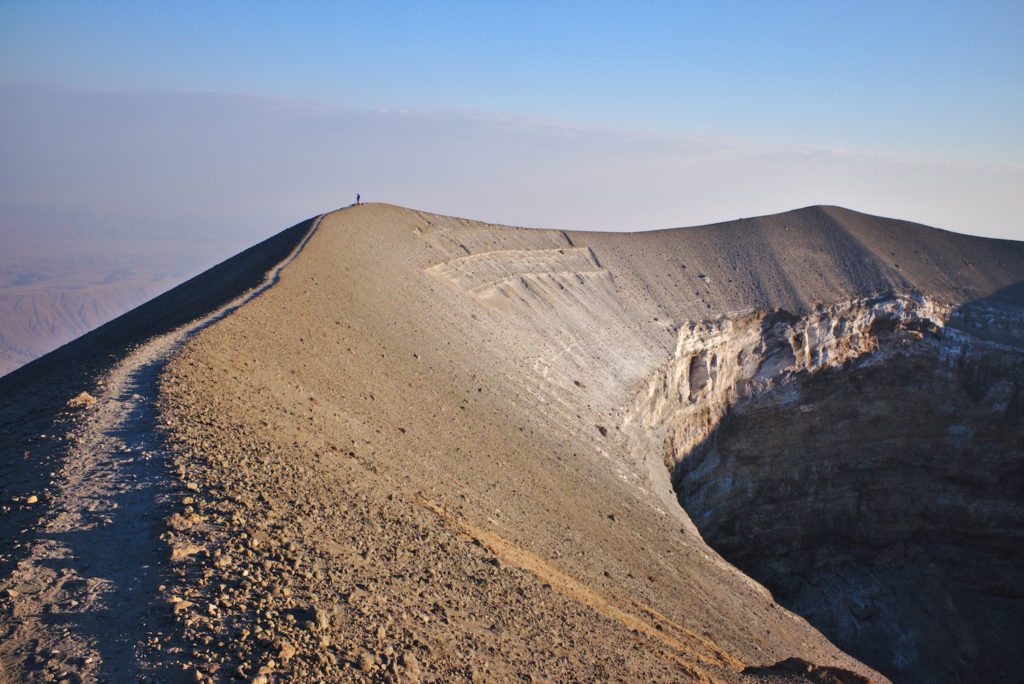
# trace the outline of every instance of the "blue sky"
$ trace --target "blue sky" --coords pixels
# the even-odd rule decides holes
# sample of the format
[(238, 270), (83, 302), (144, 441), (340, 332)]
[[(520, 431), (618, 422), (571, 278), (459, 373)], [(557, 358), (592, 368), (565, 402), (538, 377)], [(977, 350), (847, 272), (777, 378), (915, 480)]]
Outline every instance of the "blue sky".
[(0, 15), (0, 72), (6, 81), (27, 81), (103, 90), (135, 89), (227, 92), (283, 96), (350, 108), (458, 109), (547, 117), (571, 123), (715, 135), (980, 161), (1024, 162), (1024, 2), (890, 2), (576, 3), (407, 2), (291, 3), (5, 2)]
[[(225, 233), (234, 249), (306, 216), (351, 201), (351, 195), (507, 223), (579, 228), (632, 229), (687, 225), (829, 202), (965, 232), (1024, 239), (1024, 2), (699, 2), (626, 3), (372, 2), (351, 3), (61, 2), (0, 2), (0, 143), (0, 205), (57, 202), (144, 227), (147, 212), (163, 216), (151, 229)], [(88, 145), (72, 135), (103, 135), (104, 145)], [(5, 234), (18, 230), (16, 219), (5, 220)]]

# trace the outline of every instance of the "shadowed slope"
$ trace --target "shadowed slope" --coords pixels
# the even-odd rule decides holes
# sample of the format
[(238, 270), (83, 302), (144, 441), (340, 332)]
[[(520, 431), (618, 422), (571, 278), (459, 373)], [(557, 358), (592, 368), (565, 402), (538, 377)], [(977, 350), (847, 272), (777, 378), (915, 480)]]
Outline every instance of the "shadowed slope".
[[(212, 311), (259, 284), (269, 270), (290, 253), (308, 231), (313, 220), (308, 220), (278, 234), (66, 345), (0, 378), (0, 434), (4, 439), (0, 454), (0, 496), (6, 504), (13, 498), (22, 500), (33, 494), (41, 496), (50, 483), (49, 471), (58, 471), (69, 447), (63, 436), (72, 426), (71, 417), (62, 413), (68, 400), (84, 390), (97, 394), (96, 383), (103, 373), (145, 340), (166, 332)], [(4, 534), (0, 535), (0, 570), (6, 574), (26, 551), (15, 532), (37, 521), (41, 509), (24, 508), (0, 518)]]

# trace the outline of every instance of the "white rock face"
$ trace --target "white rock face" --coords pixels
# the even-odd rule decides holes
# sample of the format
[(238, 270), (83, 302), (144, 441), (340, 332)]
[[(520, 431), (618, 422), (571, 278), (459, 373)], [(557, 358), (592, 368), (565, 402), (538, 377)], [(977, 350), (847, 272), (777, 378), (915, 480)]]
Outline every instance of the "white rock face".
[(769, 391), (778, 390), (799, 373), (811, 373), (871, 354), (874, 362), (880, 362), (897, 347), (922, 340), (926, 335), (937, 336), (949, 319), (952, 308), (921, 297), (889, 296), (822, 306), (800, 319), (783, 311), (760, 313), (689, 324), (680, 330), (674, 357), (664, 369), (654, 375), (636, 401), (624, 424), (638, 423), (646, 429), (665, 428), (670, 436), (665, 465), (671, 470), (710, 434), (731, 407)]

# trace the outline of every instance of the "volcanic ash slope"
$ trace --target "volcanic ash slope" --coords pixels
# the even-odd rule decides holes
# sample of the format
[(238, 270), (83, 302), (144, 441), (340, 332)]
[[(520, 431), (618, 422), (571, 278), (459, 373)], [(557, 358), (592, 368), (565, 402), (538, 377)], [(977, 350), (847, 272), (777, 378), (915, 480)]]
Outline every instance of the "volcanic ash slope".
[[(644, 412), (645, 387), (674, 359), (687, 324), (783, 309), (799, 317), (821, 303), (847, 302), (888, 293), (925, 293), (954, 305), (984, 296), (1023, 277), (1021, 249), (826, 207), (702, 228), (620, 235), (508, 228), (379, 205), (364, 205), (329, 214), (274, 288), (197, 337), (170, 363), (162, 382), (163, 411), (186, 479), (204, 483), (196, 505), (205, 521), (190, 532), (228, 563), (207, 583), (239, 587), (220, 615), (199, 617), (188, 626), (194, 639), (243, 629), (243, 673), (270, 672), (258, 654), (287, 647), (275, 666), (293, 674), (319, 670), (338, 676), (413, 670), (449, 678), (510, 678), (540, 673), (561, 680), (613, 676), (634, 680), (739, 679), (745, 666), (770, 664), (793, 656), (885, 679), (843, 653), (710, 549), (676, 501), (665, 456), (671, 427)], [(258, 557), (241, 582), (238, 563)], [(317, 637), (317, 620), (334, 635)]]
[[(270, 286), (200, 331), (181, 347), (139, 348), (159, 385), (158, 412), (150, 417), (145, 382), (123, 394), (142, 442), (110, 463), (157, 463), (167, 452), (173, 478), (146, 471), (166, 503), (145, 512), (164, 521), (124, 559), (141, 558), (138, 587), (121, 599), (141, 615), (134, 657), (130, 629), (106, 649), (82, 610), (22, 596), (37, 568), (77, 563), (75, 554), (43, 553), (19, 561), (34, 534), (60, 544), (66, 536), (31, 532), (34, 510), (23, 506), (0, 521), (14, 530), (0, 562), (20, 567), (6, 599), (22, 618), (0, 622), (10, 638), (0, 654), (42, 681), (48, 659), (84, 676), (145, 671), (161, 680), (390, 681), (626, 680), (631, 681), (886, 681), (884, 677), (846, 654), (711, 549), (712, 543), (880, 671), (919, 680), (997, 678), (1012, 653), (1020, 623), (1020, 469), (1024, 245), (962, 236), (825, 206), (705, 227), (626, 235), (514, 229), (380, 205), (360, 205), (302, 224), (248, 261), (301, 249)], [(1, 465), (12, 478), (42, 440), (40, 395), (59, 406), (102, 374), (105, 352), (121, 356), (169, 314), (169, 329), (227, 303), (271, 266), (259, 261), (235, 284), (231, 262), (5, 378), (7, 429), (26, 432)], [(934, 396), (917, 407), (911, 459), (892, 424), (870, 436), (890, 408), (866, 394), (916, 386)], [(932, 578), (909, 611), (892, 607), (916, 573)], [(936, 480), (968, 483), (910, 510), (903, 492), (932, 497)], [(84, 541), (116, 533), (118, 514), (104, 509), (107, 523), (80, 532)], [(66, 360), (84, 354), (92, 364), (61, 382)], [(58, 513), (79, 490), (72, 483), (47, 500)], [(991, 475), (970, 477), (971, 459), (981, 456)], [(934, 402), (950, 387), (958, 388), (950, 411)], [(59, 469), (59, 448), (36, 468)], [(90, 577), (99, 571), (84, 566), (59, 577)], [(86, 626), (70, 651), (68, 633), (80, 622)], [(113, 486), (133, 490), (129, 470)], [(81, 545), (82, 558), (111, 557)], [(870, 408), (850, 420), (851, 401)], [(114, 375), (92, 393), (111, 394)]]

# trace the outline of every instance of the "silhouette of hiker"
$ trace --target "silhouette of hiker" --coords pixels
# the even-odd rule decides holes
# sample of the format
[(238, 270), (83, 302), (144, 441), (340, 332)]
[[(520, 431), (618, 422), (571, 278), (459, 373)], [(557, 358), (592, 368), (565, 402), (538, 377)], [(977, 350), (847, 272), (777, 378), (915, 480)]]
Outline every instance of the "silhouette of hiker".
[(361, 198), (359, 194), (357, 192), (356, 203), (357, 205), (361, 204)]

